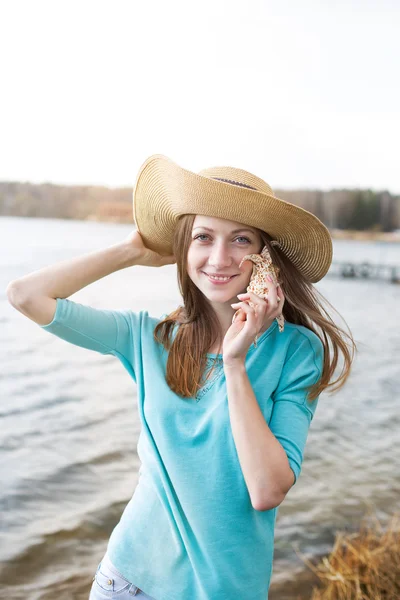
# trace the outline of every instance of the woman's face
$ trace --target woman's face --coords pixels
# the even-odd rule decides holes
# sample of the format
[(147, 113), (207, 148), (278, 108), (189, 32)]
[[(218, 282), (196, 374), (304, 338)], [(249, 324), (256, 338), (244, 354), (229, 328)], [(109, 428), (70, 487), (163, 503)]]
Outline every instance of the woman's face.
[[(251, 277), (253, 265), (252, 261), (245, 261), (240, 269), (239, 265), (244, 255), (260, 253), (262, 248), (262, 240), (256, 229), (240, 223), (220, 218), (197, 215), (194, 221), (192, 231), (192, 238), (188, 253), (187, 262), (188, 275), (195, 284), (212, 303), (228, 303), (233, 298), (237, 301), (237, 294), (245, 292)], [(213, 283), (210, 279), (210, 275), (228, 276), (232, 278), (224, 282)]]

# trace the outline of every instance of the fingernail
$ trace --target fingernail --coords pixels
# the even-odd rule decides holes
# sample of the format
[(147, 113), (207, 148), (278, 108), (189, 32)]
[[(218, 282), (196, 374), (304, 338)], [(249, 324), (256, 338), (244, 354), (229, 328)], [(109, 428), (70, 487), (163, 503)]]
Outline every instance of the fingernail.
[(243, 297), (247, 295), (246, 293), (241, 293), (243, 294), (238, 294), (237, 297), (239, 298)]

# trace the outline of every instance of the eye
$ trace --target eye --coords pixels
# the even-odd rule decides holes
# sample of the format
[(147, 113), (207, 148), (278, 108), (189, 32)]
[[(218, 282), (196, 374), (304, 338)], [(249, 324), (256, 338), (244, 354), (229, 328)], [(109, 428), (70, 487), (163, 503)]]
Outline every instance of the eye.
[[(245, 243), (251, 243), (251, 242), (247, 237), (243, 236), (239, 236), (235, 239), (241, 239), (245, 240)], [(201, 237), (210, 237), (206, 234), (199, 234), (193, 238), (195, 240)]]

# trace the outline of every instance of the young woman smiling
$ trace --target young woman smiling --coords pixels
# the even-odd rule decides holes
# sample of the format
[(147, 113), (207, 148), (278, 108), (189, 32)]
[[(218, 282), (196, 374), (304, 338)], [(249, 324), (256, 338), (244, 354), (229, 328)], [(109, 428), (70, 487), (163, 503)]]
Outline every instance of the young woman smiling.
[[(134, 189), (134, 215), (137, 228), (122, 242), (104, 250), (47, 267), (10, 283), (7, 296), (15, 307), (46, 330), (70, 343), (119, 358), (136, 385), (141, 429), (137, 449), (141, 464), (138, 484), (110, 538), (105, 555), (97, 566), (89, 599), (142, 597), (158, 600), (228, 600), (232, 598), (267, 599), (273, 560), (275, 522), (278, 508), (300, 475), (307, 435), (322, 391), (335, 385), (338, 390), (349, 375), (352, 359), (348, 346), (355, 348), (353, 337), (337, 327), (322, 305), (322, 297), (313, 285), (327, 273), (332, 259), (332, 243), (328, 230), (314, 215), (275, 196), (267, 182), (246, 171), (230, 167), (213, 167), (197, 174), (183, 169), (162, 155), (153, 155), (141, 166)], [(158, 267), (176, 262), (182, 305), (172, 312), (155, 318), (146, 311), (100, 310), (68, 300), (69, 295), (116, 270), (136, 265)], [(260, 253), (266, 245), (279, 272), (278, 286), (270, 280), (268, 298), (247, 291), (254, 265), (242, 257)], [(338, 380), (330, 382), (341, 354), (345, 362)], [(277, 328), (278, 317), (284, 317), (285, 329)]]

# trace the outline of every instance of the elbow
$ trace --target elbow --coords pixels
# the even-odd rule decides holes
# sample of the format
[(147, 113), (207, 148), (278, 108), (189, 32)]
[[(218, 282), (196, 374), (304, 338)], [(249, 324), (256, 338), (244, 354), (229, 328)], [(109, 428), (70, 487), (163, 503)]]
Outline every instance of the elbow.
[(296, 481), (294, 471), (290, 468), (288, 471), (288, 476), (284, 488), (276, 486), (269, 486), (269, 494), (263, 493), (259, 490), (257, 495), (252, 497), (252, 505), (255, 510), (260, 511), (264, 511), (271, 510), (279, 506), (283, 501), (289, 491)]
[(7, 298), (10, 304), (14, 307), (20, 306), (22, 303), (22, 295), (21, 290), (18, 284), (17, 280), (12, 280), (8, 285), (6, 289), (6, 292)]
[(260, 498), (252, 500), (252, 505), (254, 509), (261, 512), (271, 510), (279, 506), (285, 498), (285, 494), (281, 494), (277, 495), (266, 498)]

